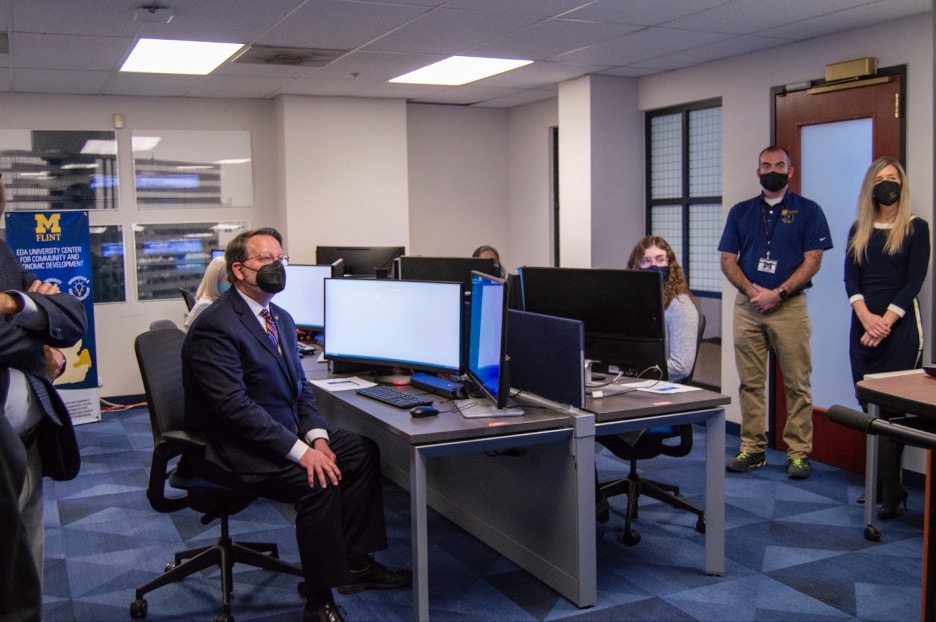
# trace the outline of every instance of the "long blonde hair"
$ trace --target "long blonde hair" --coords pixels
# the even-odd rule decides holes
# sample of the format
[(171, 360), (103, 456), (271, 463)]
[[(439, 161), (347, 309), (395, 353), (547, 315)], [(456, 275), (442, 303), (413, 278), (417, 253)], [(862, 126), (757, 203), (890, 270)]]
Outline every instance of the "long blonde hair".
[(864, 177), (859, 194), (857, 219), (854, 225), (854, 232), (848, 243), (847, 252), (859, 266), (867, 256), (867, 249), (880, 209), (873, 197), (873, 189), (875, 185), (875, 178), (882, 169), (888, 166), (893, 166), (897, 172), (901, 187), (896, 216), (892, 226), (887, 232), (887, 237), (884, 247), (884, 252), (889, 255), (893, 255), (900, 251), (906, 238), (910, 232), (910, 222), (913, 216), (910, 205), (909, 187), (904, 169), (897, 159), (889, 156), (884, 156), (873, 161)]
[(654, 246), (665, 252), (668, 258), (669, 276), (663, 287), (663, 293), (664, 309), (667, 309), (674, 298), (681, 294), (691, 295), (684, 273), (676, 258), (672, 248), (664, 238), (656, 236), (647, 236), (638, 241), (631, 253), (628, 263), (628, 269), (638, 269), (640, 260), (644, 255), (647, 249)]
[(206, 269), (202, 280), (197, 289), (195, 297), (199, 299), (204, 297), (213, 300), (217, 299), (221, 294), (218, 287), (222, 277), (226, 277), (226, 263), (224, 257), (217, 257), (211, 261)]

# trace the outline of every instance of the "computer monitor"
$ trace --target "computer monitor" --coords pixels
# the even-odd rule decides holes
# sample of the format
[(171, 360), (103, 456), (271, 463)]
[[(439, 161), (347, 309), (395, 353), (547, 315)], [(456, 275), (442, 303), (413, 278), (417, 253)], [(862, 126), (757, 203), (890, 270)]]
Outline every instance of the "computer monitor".
[(370, 247), (334, 246), (317, 246), (316, 251), (316, 264), (331, 264), (341, 258), (344, 262), (344, 275), (348, 276), (387, 277), (390, 273), (394, 260), (405, 253), (405, 248), (401, 246)]
[(225, 249), (210, 249), (210, 260), (214, 261), (213, 260), (217, 258), (224, 258), (225, 254)]
[(333, 265), (311, 265), (289, 264), (285, 267), (286, 275), (286, 288), (274, 297), (273, 302), (289, 312), (298, 328), (320, 330), (325, 327), (324, 316), (324, 281), (333, 276)]
[(458, 282), (463, 282), (469, 292), (472, 282), (472, 273), (476, 271), (485, 274), (494, 275), (493, 259), (489, 258), (457, 257), (439, 257), (401, 256), (398, 261), (398, 278), (405, 280), (441, 281)]
[(332, 279), (325, 280), (325, 359), (333, 361), (381, 366), (397, 366), (420, 371), (458, 373), (462, 370), (463, 318), (463, 286), (459, 283), (420, 282), (383, 279)]
[[(483, 394), (493, 402), (496, 409), (502, 410), (508, 407), (509, 387), (509, 371), (507, 365), (506, 345), (507, 289), (505, 280), (477, 272), (472, 274), (472, 287), (470, 305), (470, 320), (467, 371), (469, 377), (476, 383)], [(463, 409), (464, 416), (473, 416)], [(484, 407), (479, 407), (477, 411), (484, 411)]]
[(636, 375), (655, 365), (659, 366), (665, 379), (666, 372), (665, 323), (660, 273), (654, 271), (566, 268), (524, 267), (519, 270), (524, 311), (580, 320), (584, 323), (585, 357), (590, 360), (617, 367), (629, 375)]

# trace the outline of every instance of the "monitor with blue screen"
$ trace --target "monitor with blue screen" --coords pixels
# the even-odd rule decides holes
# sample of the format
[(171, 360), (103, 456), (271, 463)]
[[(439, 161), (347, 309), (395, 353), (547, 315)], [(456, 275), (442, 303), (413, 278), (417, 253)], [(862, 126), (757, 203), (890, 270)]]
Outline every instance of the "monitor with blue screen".
[(225, 249), (220, 249), (214, 248), (210, 250), (210, 260), (213, 260), (217, 258), (224, 258), (225, 253)]
[(485, 397), (458, 401), (458, 408), (465, 417), (491, 417), (524, 414), (521, 409), (509, 407), (509, 371), (507, 365), (506, 345), (507, 289), (505, 280), (476, 272), (472, 274), (467, 371), (469, 376), (476, 384)]

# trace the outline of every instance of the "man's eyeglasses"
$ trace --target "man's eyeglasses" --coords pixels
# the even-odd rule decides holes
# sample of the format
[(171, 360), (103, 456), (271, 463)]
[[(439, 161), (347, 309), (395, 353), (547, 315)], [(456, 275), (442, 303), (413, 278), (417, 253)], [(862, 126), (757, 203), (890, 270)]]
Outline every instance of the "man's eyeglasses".
[(668, 259), (667, 255), (659, 255), (652, 258), (648, 257), (644, 257), (639, 260), (638, 264), (640, 268), (648, 268), (654, 265), (663, 267), (664, 266), (668, 266)]
[(252, 259), (257, 259), (261, 264), (266, 265), (271, 264), (278, 260), (284, 265), (288, 265), (289, 257), (286, 255), (281, 254), (276, 256), (270, 253), (262, 253), (255, 256), (249, 257), (240, 263), (244, 263)]

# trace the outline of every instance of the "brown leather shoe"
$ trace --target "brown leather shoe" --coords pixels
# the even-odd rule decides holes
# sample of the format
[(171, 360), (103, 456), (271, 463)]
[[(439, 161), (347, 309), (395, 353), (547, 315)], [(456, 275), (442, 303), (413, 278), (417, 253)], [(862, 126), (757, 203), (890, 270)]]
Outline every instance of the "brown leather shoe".
[(306, 606), (303, 611), (302, 622), (344, 622), (344, 619), (338, 606), (332, 602), (327, 602), (312, 609)]
[(370, 564), (364, 571), (351, 571), (351, 582), (338, 587), (339, 594), (353, 594), (369, 589), (379, 589), (384, 590), (401, 588), (412, 584), (412, 570), (387, 568), (375, 560), (371, 560)]

